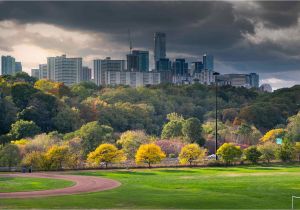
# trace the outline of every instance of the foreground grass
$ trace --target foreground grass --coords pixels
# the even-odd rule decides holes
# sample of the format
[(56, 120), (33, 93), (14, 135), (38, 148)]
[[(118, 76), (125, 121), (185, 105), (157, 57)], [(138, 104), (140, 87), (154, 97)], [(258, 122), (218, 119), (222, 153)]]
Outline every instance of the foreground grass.
[[(54, 179), (40, 178), (20, 177), (0, 177), (0, 192), (14, 192), (27, 191), (44, 190), (60, 188), (71, 186), (74, 184), (72, 181)], [(0, 200), (0, 204), (1, 206), (1, 202)]]
[[(125, 170), (113, 171), (88, 171), (72, 172), (74, 174), (99, 176), (119, 180), (123, 185), (116, 189), (101, 192), (55, 197), (27, 199), (0, 199), (0, 209), (7, 208), (46, 208), (50, 209), (57, 208), (129, 208), (146, 209), (144, 208), (158, 209), (182, 208), (187, 209), (199, 209), (203, 208), (210, 209), (290, 209), (292, 195), (300, 195), (300, 168), (296, 166), (288, 167), (243, 167), (188, 169), (190, 168), (174, 169), (146, 169), (126, 171)], [(300, 201), (296, 201), (296, 207), (300, 207)]]

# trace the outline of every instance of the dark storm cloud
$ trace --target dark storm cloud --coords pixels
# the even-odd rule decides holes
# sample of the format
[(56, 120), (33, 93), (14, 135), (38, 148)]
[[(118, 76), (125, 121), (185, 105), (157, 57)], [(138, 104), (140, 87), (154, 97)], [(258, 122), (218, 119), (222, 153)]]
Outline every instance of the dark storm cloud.
[(131, 30), (134, 47), (153, 49), (153, 32), (162, 31), (167, 34), (167, 47), (170, 54), (184, 55), (188, 54), (194, 59), (206, 52), (214, 54), (216, 59), (227, 64), (240, 71), (275, 72), (297, 70), (300, 64), (298, 43), (288, 48), (277, 42), (268, 40), (257, 44), (251, 43), (245, 39), (245, 34), (256, 36), (255, 26), (259, 23), (263, 24), (265, 28), (278, 29), (292, 27), (297, 27), (300, 8), (300, 2), (255, 2), (256, 7), (248, 9), (248, 3), (238, 2), (166, 2), (1, 2), (0, 7), (0, 20), (13, 20), (22, 23), (47, 23), (57, 25), (63, 28), (105, 33), (107, 42), (117, 43), (123, 46), (128, 44), (127, 30)]

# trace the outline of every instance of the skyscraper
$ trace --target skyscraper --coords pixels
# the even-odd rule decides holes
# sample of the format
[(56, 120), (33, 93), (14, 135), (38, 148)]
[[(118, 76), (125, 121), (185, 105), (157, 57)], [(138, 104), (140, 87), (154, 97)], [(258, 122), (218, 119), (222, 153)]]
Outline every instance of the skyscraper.
[(171, 70), (171, 61), (167, 58), (160, 58), (162, 59), (158, 59), (160, 60), (156, 62), (156, 68), (154, 68), (158, 71), (167, 71)]
[(1, 59), (1, 75), (11, 75), (15, 74), (15, 58), (11, 56), (2, 56)]
[(214, 69), (214, 59), (212, 55), (204, 54), (203, 57), (203, 66), (205, 70), (209, 70), (213, 71)]
[(47, 64), (48, 74), (50, 78), (49, 79), (59, 82), (63, 82), (64, 84), (69, 86), (80, 82), (80, 73), (82, 69), (82, 58), (67, 58), (66, 55), (61, 55), (63, 56), (49, 57), (47, 59)]
[(176, 59), (173, 63), (173, 74), (179, 76), (186, 76), (188, 73), (188, 63), (184, 60), (186, 59)]
[(166, 35), (165, 33), (157, 32), (154, 35), (154, 61), (155, 63), (162, 59), (166, 58)]
[(94, 63), (94, 70), (93, 68), (94, 74), (94, 80), (97, 85), (105, 85), (105, 73), (108, 71), (124, 71), (125, 65), (125, 61), (123, 60), (113, 60), (109, 57), (105, 58), (107, 59), (97, 59), (93, 61)]
[(127, 55), (127, 70), (132, 71), (146, 72), (149, 71), (149, 51), (135, 50), (133, 50), (132, 53)]

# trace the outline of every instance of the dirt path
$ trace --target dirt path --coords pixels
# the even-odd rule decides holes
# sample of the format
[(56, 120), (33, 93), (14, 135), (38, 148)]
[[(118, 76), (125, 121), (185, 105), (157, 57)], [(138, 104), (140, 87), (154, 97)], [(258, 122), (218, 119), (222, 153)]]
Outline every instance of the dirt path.
[(122, 184), (117, 181), (109, 179), (90, 176), (67, 175), (56, 173), (49, 172), (51, 173), (42, 173), (20, 174), (4, 174), (0, 175), (0, 176), (5, 177), (30, 177), (43, 178), (60, 179), (67, 180), (75, 182), (73, 186), (60, 189), (46, 190), (37, 191), (19, 192), (0, 193), (0, 198), (27, 198), (36, 197), (53, 196), (66, 195), (83, 193), (100, 191), (112, 189), (120, 186)]

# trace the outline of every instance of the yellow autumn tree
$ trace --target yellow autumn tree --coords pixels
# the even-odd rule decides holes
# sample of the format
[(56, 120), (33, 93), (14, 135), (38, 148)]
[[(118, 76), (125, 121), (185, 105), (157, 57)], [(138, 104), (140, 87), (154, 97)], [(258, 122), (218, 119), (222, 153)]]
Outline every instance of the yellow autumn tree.
[(151, 164), (153, 164), (161, 162), (166, 156), (159, 146), (153, 143), (149, 143), (151, 144), (144, 144), (139, 147), (135, 156), (135, 160), (137, 164), (144, 163), (148, 164), (149, 168), (151, 167)]
[(68, 146), (61, 146), (55, 145), (51, 147), (50, 147), (46, 153), (45, 152), (45, 156), (47, 160), (51, 165), (50, 168), (55, 169), (62, 169), (63, 165), (67, 163), (69, 159), (68, 159), (70, 155)]
[(193, 143), (195, 144), (189, 144), (185, 146), (181, 149), (181, 151), (179, 155), (179, 160), (181, 164), (185, 164), (189, 163), (191, 166), (193, 162), (198, 162), (203, 160), (206, 154), (207, 150), (202, 148), (197, 144)]
[(101, 163), (105, 163), (106, 169), (108, 165), (108, 164), (113, 163), (121, 162), (126, 160), (126, 158), (123, 151), (122, 150), (118, 150), (117, 147), (112, 144), (101, 144), (93, 151), (88, 154), (87, 160), (89, 163), (98, 165)]
[(273, 142), (277, 139), (275, 138), (281, 137), (285, 134), (285, 130), (281, 128), (277, 129), (273, 129), (267, 132), (260, 140), (261, 142), (265, 142), (269, 141)]

